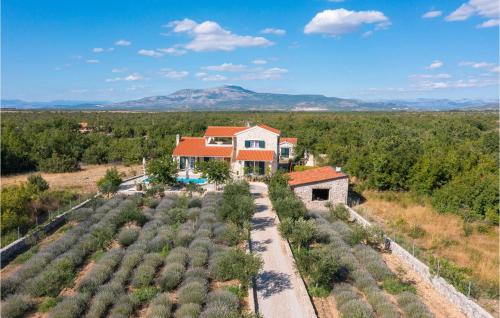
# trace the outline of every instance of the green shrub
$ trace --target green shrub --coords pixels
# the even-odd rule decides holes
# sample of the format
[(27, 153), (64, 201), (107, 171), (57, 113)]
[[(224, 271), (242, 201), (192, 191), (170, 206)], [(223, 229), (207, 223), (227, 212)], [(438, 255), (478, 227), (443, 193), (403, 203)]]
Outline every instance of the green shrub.
[(191, 281), (181, 286), (177, 292), (178, 298), (179, 303), (182, 304), (195, 303), (200, 305), (204, 303), (206, 299), (207, 295), (207, 286), (199, 282), (195, 281)]
[(167, 293), (161, 293), (156, 296), (151, 302), (148, 313), (147, 318), (156, 318), (160, 317), (167, 318), (171, 317), (173, 305), (173, 303), (170, 297)]
[(344, 221), (348, 221), (350, 217), (350, 214), (347, 208), (342, 204), (337, 204), (329, 209), (328, 220), (328, 221), (333, 222), (339, 220)]
[(35, 307), (35, 301), (27, 295), (17, 294), (8, 297), (3, 303), (2, 301), (1, 310), (1, 316), (7, 318), (12, 318), (23, 317), (25, 314), (27, 312)]
[(121, 245), (125, 247), (128, 246), (134, 242), (137, 238), (139, 234), (139, 230), (134, 228), (123, 228), (118, 235), (117, 239)]
[(78, 295), (66, 297), (51, 310), (49, 314), (49, 318), (76, 318), (81, 316), (86, 309), (86, 305), (90, 297), (90, 294), (76, 294)]
[(399, 306), (407, 317), (429, 318), (434, 317), (429, 311), (427, 307), (419, 298), (416, 294), (409, 292), (402, 292), (398, 297), (398, 302)]
[(129, 204), (122, 208), (120, 215), (120, 223), (123, 224), (129, 222), (135, 221), (138, 225), (142, 226), (146, 223), (147, 219), (146, 215), (140, 211), (138, 207), (134, 204)]
[(47, 312), (64, 299), (61, 297), (48, 297), (42, 301), (37, 307), (37, 311), (40, 312), (44, 313)]
[(303, 218), (299, 218), (294, 220), (290, 218), (284, 218), (279, 226), (279, 230), (282, 236), (286, 238), (293, 244), (297, 246), (299, 251), (301, 247), (307, 248), (316, 239), (318, 234), (318, 230), (316, 226), (316, 222), (312, 219), (306, 220)]
[(148, 287), (144, 287), (134, 290), (133, 295), (142, 303), (146, 303), (148, 302), (155, 297), (159, 290), (155, 287), (150, 286)]
[(176, 288), (180, 283), (182, 279), (183, 275), (185, 271), (184, 265), (179, 263), (170, 263), (169, 264), (167, 260), (167, 264), (162, 271), (158, 280), (159, 284), (163, 290), (170, 291)]
[(427, 232), (421, 226), (417, 224), (417, 225), (412, 226), (408, 234), (410, 237), (416, 239), (421, 238), (426, 236)]
[(402, 282), (401, 280), (395, 277), (391, 278), (388, 278), (383, 281), (382, 286), (383, 289), (392, 294), (399, 294), (403, 292), (407, 292), (416, 293), (416, 290), (414, 286), (409, 283)]
[(175, 313), (175, 318), (195, 318), (199, 317), (201, 310), (201, 305), (196, 303), (190, 303), (186, 304), (183, 304), (179, 307)]
[(238, 279), (243, 286), (248, 286), (251, 278), (257, 274), (262, 265), (262, 261), (258, 256), (251, 254), (246, 254), (245, 252), (238, 249), (231, 248), (225, 252), (217, 259), (213, 275), (220, 280), (225, 280)]

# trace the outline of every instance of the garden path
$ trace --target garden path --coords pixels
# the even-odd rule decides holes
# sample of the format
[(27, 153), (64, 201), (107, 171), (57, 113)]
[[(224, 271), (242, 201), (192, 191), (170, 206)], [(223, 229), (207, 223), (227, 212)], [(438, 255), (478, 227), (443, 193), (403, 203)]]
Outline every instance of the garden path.
[(257, 311), (265, 318), (285, 317), (300, 318), (316, 317), (315, 312), (304, 283), (294, 267), (293, 255), (287, 242), (280, 235), (278, 229), (279, 219), (273, 210), (268, 194), (267, 184), (256, 182), (251, 182), (251, 191), (255, 198), (256, 212), (252, 218), (251, 247), (254, 253), (261, 256), (263, 261), (263, 267), (255, 279), (255, 289), (257, 296)]

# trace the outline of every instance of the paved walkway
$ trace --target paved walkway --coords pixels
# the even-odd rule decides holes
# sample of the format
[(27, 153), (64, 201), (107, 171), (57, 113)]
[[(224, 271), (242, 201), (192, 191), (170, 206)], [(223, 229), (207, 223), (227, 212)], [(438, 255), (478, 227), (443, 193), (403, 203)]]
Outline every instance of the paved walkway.
[(286, 241), (282, 239), (277, 228), (279, 223), (268, 196), (267, 184), (254, 182), (251, 186), (251, 191), (255, 198), (257, 210), (252, 219), (251, 239), (253, 252), (261, 256), (264, 262), (263, 268), (256, 278), (257, 310), (264, 318), (286, 317), (295, 318), (301, 318), (316, 317), (314, 310), (304, 284), (300, 277), (296, 272), (293, 263), (293, 257)]

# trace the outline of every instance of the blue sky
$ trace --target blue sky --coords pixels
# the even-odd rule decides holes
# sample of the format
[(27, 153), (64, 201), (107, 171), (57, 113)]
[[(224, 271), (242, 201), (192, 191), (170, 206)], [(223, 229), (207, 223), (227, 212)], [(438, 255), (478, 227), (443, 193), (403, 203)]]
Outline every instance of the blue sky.
[(421, 98), (496, 98), (498, 94), (498, 0), (474, 0), (440, 1), (414, 0), (370, 1), (366, 0), (250, 1), (135, 1), (117, 0), (97, 1), (3, 0), (1, 25), (2, 45), (2, 99), (44, 100), (64, 99), (117, 101), (156, 95), (164, 95), (183, 88), (202, 88), (233, 84), (261, 92), (310, 93), (332, 96), (367, 99)]

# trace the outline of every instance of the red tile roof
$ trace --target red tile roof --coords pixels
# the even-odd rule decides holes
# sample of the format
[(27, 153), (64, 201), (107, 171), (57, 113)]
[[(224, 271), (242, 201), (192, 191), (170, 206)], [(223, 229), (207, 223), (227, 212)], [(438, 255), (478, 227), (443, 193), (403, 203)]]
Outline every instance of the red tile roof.
[(260, 127), (267, 130), (275, 133), (279, 135), (280, 134), (280, 130), (274, 128), (266, 125), (264, 124), (259, 124), (261, 125), (257, 125)]
[(272, 161), (274, 157), (274, 151), (270, 150), (240, 150), (237, 155), (236, 160), (253, 161)]
[(280, 143), (287, 142), (294, 145), (298, 145), (297, 144), (298, 139), (294, 137), (280, 137)]
[(290, 178), (288, 182), (290, 186), (294, 186), (324, 181), (328, 181), (334, 179), (345, 178), (348, 176), (341, 172), (337, 172), (336, 169), (330, 166), (326, 166), (324, 167), (320, 167), (298, 172), (292, 172), (287, 174)]
[(182, 139), (174, 150), (172, 155), (175, 156), (207, 157), (232, 157), (232, 147), (226, 146), (206, 146), (204, 137), (182, 137)]
[(250, 127), (238, 126), (208, 126), (207, 128), (204, 136), (209, 137), (230, 137), (234, 136), (235, 133), (248, 129)]

